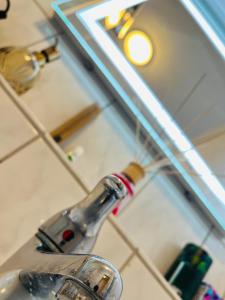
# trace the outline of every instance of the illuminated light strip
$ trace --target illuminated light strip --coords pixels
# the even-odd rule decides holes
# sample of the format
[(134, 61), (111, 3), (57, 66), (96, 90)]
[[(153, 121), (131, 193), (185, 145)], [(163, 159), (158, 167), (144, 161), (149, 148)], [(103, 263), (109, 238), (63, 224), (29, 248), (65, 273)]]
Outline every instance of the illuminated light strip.
[[(107, 14), (100, 15), (101, 10), (99, 10), (106, 3), (83, 10), (78, 13), (83, 22), (105, 53), (114, 64), (126, 80), (127, 74), (124, 75), (120, 65), (115, 63), (115, 56), (112, 61), (111, 53), (115, 54), (119, 61), (125, 63), (126, 68), (128, 67), (131, 72), (132, 78), (138, 79), (138, 89), (144, 88), (144, 102), (149, 111), (153, 114), (161, 126), (170, 137), (179, 150), (183, 152), (187, 160), (199, 174), (197, 165), (201, 166), (201, 171), (207, 172), (204, 174), (200, 174), (206, 184), (210, 187), (212, 192), (218, 197), (218, 193), (219, 191), (220, 200), (225, 191), (217, 179), (208, 167), (197, 151), (192, 149), (193, 146), (163, 107), (153, 92), (146, 86), (144, 82), (126, 60), (121, 52), (96, 21), (100, 18), (104, 18)], [(145, 118), (141, 112), (137, 109), (131, 100), (99, 58), (65, 15), (56, 2), (52, 5), (57, 14), (68, 27), (72, 33), (89, 55), (95, 62), (109, 81), (125, 102), (133, 113), (138, 119), (142, 125), (155, 141), (164, 153), (171, 161), (174, 166), (178, 170), (189, 185), (198, 196), (204, 205), (214, 217), (223, 229), (225, 230), (225, 225), (224, 220), (216, 211), (191, 177), (179, 162), (168, 147)], [(91, 11), (96, 8), (98, 8), (98, 17), (97, 20), (93, 19)], [(119, 1), (120, 9), (129, 7), (130, 3), (127, 7), (128, 0), (126, 0), (126, 5), (123, 1)], [(138, 4), (144, 1), (135, 0), (130, 2)], [(118, 1), (110, 1), (110, 5), (115, 2), (118, 3)], [(181, 138), (178, 142), (174, 137)], [(224, 198), (222, 198), (222, 202), (224, 205)], [(131, 87), (134, 85), (128, 82)], [(101, 35), (96, 36), (97, 33)], [(100, 44), (103, 43), (104, 47)]]
[[(95, 12), (95, 8), (90, 9), (87, 11), (82, 12), (82, 11), (78, 13), (82, 21), (98, 44), (108, 57), (113, 64), (120, 72), (129, 85), (132, 87), (137, 96), (140, 96), (147, 108), (151, 107), (150, 111), (155, 118), (167, 133), (182, 153), (194, 147), (192, 145), (175, 123), (170, 115), (166, 111), (155, 95), (147, 86), (127, 60), (110, 37), (107, 34), (103, 29), (99, 23), (97, 23), (95, 19), (92, 19), (92, 15), (99, 15), (103, 17), (106, 16), (108, 11), (112, 11), (113, 7), (108, 2), (104, 5), (104, 9), (101, 13), (98, 6), (96, 10), (98, 13)], [(143, 1), (138, 0), (138, 4)], [(128, 8), (126, 6), (122, 8)], [(98, 5), (101, 7), (103, 5)]]
[(180, 1), (183, 5), (193, 17), (198, 24), (208, 37), (222, 56), (225, 61), (225, 47), (224, 43), (220, 38), (216, 32), (213, 28), (205, 18), (204, 16), (199, 10), (193, 2), (192, 4), (192, 0), (180, 0)]

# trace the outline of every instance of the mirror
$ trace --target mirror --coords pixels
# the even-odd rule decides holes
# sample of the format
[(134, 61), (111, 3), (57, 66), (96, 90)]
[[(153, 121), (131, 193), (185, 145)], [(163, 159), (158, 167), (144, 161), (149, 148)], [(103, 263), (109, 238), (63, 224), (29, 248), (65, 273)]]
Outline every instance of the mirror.
[[(84, 53), (97, 65), (100, 75), (116, 95), (135, 122), (140, 125), (145, 135), (146, 144), (154, 142), (154, 146), (157, 151), (156, 160), (163, 160), (161, 167), (168, 167), (167, 172), (171, 175), (175, 175), (178, 180), (187, 187), (197, 200), (203, 210), (220, 230), (225, 231), (225, 180), (223, 162), (223, 151), (225, 140), (225, 97), (224, 39), (223, 32), (225, 25), (221, 16), (220, 1), (216, 1), (214, 6), (207, 0), (204, 6), (197, 5), (197, 1), (152, 0), (147, 1), (139, 0), (122, 1), (114, 0), (104, 2), (100, 1), (93, 5), (79, 1), (68, 1), (61, 3), (55, 2), (53, 6), (59, 19), (67, 29), (74, 40), (81, 48)], [(144, 166), (151, 173), (152, 164)]]

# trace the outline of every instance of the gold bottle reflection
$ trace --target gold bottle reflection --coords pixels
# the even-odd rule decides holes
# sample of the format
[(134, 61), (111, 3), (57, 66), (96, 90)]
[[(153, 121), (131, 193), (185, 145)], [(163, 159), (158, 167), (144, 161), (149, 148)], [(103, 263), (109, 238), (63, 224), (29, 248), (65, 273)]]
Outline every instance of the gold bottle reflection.
[(11, 47), (0, 48), (0, 72), (5, 78), (16, 92), (20, 95), (27, 91), (32, 87), (39, 76), (41, 70), (45, 65), (45, 64), (57, 59), (60, 55), (55, 45), (50, 47), (39, 52), (30, 52), (27, 48)]

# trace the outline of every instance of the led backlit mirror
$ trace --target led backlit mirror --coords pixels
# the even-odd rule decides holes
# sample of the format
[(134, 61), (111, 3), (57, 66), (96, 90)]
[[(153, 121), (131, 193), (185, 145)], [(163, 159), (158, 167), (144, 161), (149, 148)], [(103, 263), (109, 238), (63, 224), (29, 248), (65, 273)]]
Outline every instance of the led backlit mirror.
[(88, 56), (97, 66), (100, 74), (110, 85), (113, 90), (133, 117), (139, 121), (143, 129), (157, 145), (158, 149), (170, 162), (173, 167), (174, 174), (178, 174), (183, 183), (193, 192), (202, 208), (219, 228), (225, 232), (225, 160), (224, 156), (225, 140), (225, 72), (224, 63), (225, 55), (223, 18), (216, 17), (217, 23), (213, 20), (219, 0), (215, 2), (215, 6), (211, 7), (207, 1), (205, 6), (198, 7), (197, 1), (185, 0), (153, 0), (149, 1), (137, 0), (116, 0), (91, 2), (87, 1), (64, 0), (53, 3), (53, 7), (62, 25), (69, 33), (76, 44), (80, 46), (84, 54)]

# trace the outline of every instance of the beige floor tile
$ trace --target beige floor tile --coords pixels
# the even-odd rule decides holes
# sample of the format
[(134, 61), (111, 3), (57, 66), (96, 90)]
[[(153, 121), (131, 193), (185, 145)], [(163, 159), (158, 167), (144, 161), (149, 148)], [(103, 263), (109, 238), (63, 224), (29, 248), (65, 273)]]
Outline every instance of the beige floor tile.
[(40, 139), (15, 155), (11, 158), (0, 165), (0, 209), (1, 213), (0, 224), (1, 228), (4, 228), (1, 235), (0, 258), (0, 264), (12, 254), (25, 242), (34, 234), (42, 222), (62, 209), (71, 206), (84, 198), (85, 194), (78, 184), (75, 181), (45, 144)]
[(201, 243), (207, 233), (208, 227), (186, 201), (187, 201), (176, 189), (167, 178), (159, 175), (147, 185), (147, 187), (137, 196), (133, 202), (127, 209), (116, 221), (122, 229), (130, 238), (136, 246), (141, 249), (163, 274), (164, 274), (185, 244), (189, 242)]
[(121, 300), (135, 300), (139, 299), (140, 300), (152, 299), (156, 300), (167, 300), (172, 299), (162, 287), (155, 278), (135, 256), (129, 264), (122, 273), (122, 275), (124, 286), (123, 294)]
[(11, 1), (11, 8), (8, 14), (8, 18), (0, 22), (0, 47), (9, 46), (25, 46), (43, 39), (52, 35), (56, 32), (55, 31), (48, 22), (41, 11), (33, 1), (21, 0)]
[[(108, 99), (102, 90), (100, 86), (95, 83), (90, 74), (86, 71), (81, 63), (74, 53), (70, 50), (62, 38), (59, 38), (59, 49), (61, 54), (61, 58), (49, 64), (43, 69), (40, 77), (36, 84), (32, 89), (22, 96), (22, 98), (28, 106), (49, 131), (54, 129), (63, 123), (89, 105), (96, 102), (103, 108), (108, 103)], [(48, 42), (44, 42), (36, 45), (31, 48), (32, 51), (42, 49), (49, 46), (49, 43), (54, 43), (54, 40)]]
[(95, 247), (92, 252), (94, 254), (102, 257), (106, 259), (112, 263), (116, 268), (120, 269), (125, 262), (131, 254), (131, 250), (130, 249), (125, 242), (119, 235), (116, 231), (108, 221), (106, 221), (103, 226), (101, 230), (98, 238)]
[(36, 131), (35, 131), (27, 121), (22, 114), (2, 88), (0, 86), (0, 139), (1, 143), (0, 152), (0, 160), (14, 151), (19, 147), (23, 145), (29, 141), (37, 135)]

